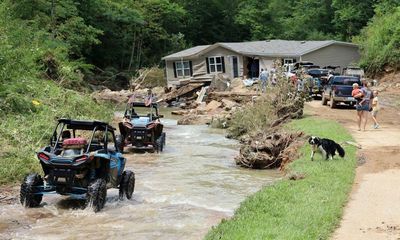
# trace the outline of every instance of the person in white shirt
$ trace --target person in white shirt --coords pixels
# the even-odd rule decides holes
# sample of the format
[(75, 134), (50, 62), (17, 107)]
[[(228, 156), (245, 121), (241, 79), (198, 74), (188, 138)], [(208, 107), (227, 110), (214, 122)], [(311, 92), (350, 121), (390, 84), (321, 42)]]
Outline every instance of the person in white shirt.
[(264, 93), (266, 90), (268, 83), (269, 74), (267, 70), (268, 69), (261, 69), (261, 72), (259, 76), (259, 79), (261, 82), (262, 93)]
[(377, 115), (380, 109), (378, 97), (378, 91), (376, 90), (372, 92), (374, 97), (372, 101), (372, 113), (371, 111), (372, 118), (374, 122), (373, 128), (377, 129), (378, 127), (379, 129), (379, 125), (377, 121)]

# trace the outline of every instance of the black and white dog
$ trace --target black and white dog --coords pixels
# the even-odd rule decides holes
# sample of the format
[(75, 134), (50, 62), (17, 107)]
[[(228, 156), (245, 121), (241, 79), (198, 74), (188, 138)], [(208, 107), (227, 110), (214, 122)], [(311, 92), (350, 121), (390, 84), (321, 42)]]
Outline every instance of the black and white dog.
[(329, 139), (316, 137), (317, 136), (311, 136), (308, 141), (309, 143), (312, 147), (311, 160), (313, 160), (314, 155), (317, 150), (320, 150), (327, 161), (329, 157), (332, 161), (333, 156), (335, 156), (336, 151), (338, 152), (339, 156), (343, 158), (345, 156), (345, 152), (343, 148), (338, 144), (334, 141)]

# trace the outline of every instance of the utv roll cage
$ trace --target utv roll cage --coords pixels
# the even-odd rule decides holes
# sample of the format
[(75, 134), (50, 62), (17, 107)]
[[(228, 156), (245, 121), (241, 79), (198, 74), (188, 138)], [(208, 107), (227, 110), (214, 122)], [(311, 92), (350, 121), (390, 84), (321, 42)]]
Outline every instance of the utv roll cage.
[[(145, 105), (145, 103), (141, 102), (131, 102), (133, 103), (128, 103), (125, 110), (124, 117), (127, 117), (131, 119), (137, 117), (149, 117), (151, 122), (152, 121), (163, 117), (163, 115), (160, 115), (158, 109), (158, 104), (156, 103), (152, 103), (149, 105)], [(144, 108), (148, 108), (150, 111), (144, 115), (142, 113), (141, 115), (135, 112), (134, 109), (135, 107)], [(154, 115), (153, 113), (154, 110)]]
[[(115, 137), (114, 132), (116, 129), (107, 123), (100, 121), (95, 121), (74, 120), (62, 118), (60, 118), (53, 132), (53, 134), (50, 140), (51, 152), (54, 154), (57, 149), (61, 148), (63, 131), (68, 130), (72, 130), (72, 138), (76, 138), (76, 130), (82, 130), (93, 131), (87, 145), (85, 153), (90, 152), (90, 149), (93, 144), (93, 141), (96, 131), (112, 132), (114, 139)], [(108, 134), (105, 134), (104, 143), (104, 149), (108, 149)], [(59, 129), (59, 132), (56, 131)]]

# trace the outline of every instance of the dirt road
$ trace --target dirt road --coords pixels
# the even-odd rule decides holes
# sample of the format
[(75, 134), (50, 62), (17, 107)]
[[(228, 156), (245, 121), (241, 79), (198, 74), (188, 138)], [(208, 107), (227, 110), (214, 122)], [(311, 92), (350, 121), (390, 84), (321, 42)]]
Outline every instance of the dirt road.
[(335, 232), (332, 239), (347, 240), (364, 239), (400, 239), (400, 190), (399, 186), (400, 182), (400, 112), (388, 107), (384, 106), (379, 115), (381, 128), (377, 129), (372, 129), (372, 121), (370, 118), (365, 131), (357, 131), (356, 120), (356, 112), (348, 107), (341, 106), (337, 109), (331, 109), (326, 106), (322, 106), (320, 101), (313, 101), (306, 105), (307, 112), (313, 115), (325, 118), (336, 120), (349, 130), (355, 139), (363, 147), (358, 151), (359, 161), (359, 165), (356, 170), (356, 178), (347, 204), (340, 225)]

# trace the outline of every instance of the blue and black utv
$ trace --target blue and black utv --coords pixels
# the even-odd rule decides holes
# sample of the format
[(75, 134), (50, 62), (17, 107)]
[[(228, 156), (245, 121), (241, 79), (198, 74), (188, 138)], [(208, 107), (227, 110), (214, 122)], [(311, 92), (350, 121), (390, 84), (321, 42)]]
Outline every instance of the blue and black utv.
[(50, 145), (45, 147), (38, 152), (37, 156), (43, 169), (44, 177), (36, 173), (32, 173), (25, 177), (23, 183), (21, 184), (20, 197), (21, 204), (26, 207), (36, 207), (40, 205), (43, 195), (49, 193), (57, 193), (63, 195), (81, 195), (86, 196), (85, 207), (90, 207), (96, 212), (101, 210), (105, 206), (107, 192), (107, 188), (119, 188), (119, 197), (121, 200), (125, 197), (131, 200), (135, 185), (135, 176), (133, 172), (128, 170), (124, 171), (125, 164), (126, 160), (119, 151), (116, 143), (115, 128), (104, 122), (98, 121), (86, 121), (66, 119), (59, 119), (58, 123), (50, 140)]

